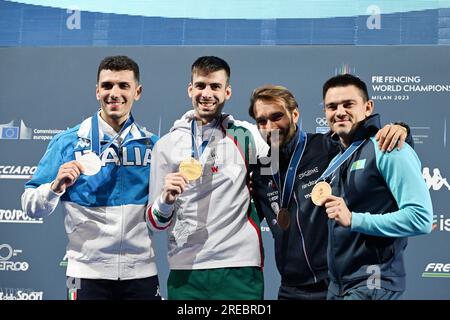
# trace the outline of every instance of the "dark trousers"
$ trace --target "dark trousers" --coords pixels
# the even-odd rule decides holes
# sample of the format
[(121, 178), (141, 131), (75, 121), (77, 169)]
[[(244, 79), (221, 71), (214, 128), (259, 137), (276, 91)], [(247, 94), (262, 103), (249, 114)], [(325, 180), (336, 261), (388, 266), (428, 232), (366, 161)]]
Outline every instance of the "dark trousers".
[(289, 286), (281, 285), (279, 289), (278, 296), (278, 300), (326, 300), (327, 296), (328, 281), (324, 280), (314, 284), (303, 286)]
[(335, 294), (330, 291), (327, 298), (329, 300), (398, 300), (403, 293), (402, 291), (393, 291), (383, 288), (374, 289), (370, 289), (366, 286), (359, 286), (349, 290), (345, 293), (343, 295), (339, 295)]
[(161, 300), (161, 297), (159, 293), (159, 283), (157, 275), (155, 276), (146, 278), (129, 280), (114, 280), (92, 279), (75, 279), (76, 281), (70, 280), (77, 285), (68, 289), (68, 299), (71, 300)]

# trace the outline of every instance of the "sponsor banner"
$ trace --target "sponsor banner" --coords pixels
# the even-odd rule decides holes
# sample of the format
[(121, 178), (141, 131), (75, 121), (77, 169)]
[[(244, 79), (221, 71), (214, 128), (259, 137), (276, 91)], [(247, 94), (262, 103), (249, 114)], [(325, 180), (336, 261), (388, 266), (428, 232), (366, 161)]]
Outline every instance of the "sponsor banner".
[(19, 209), (0, 209), (0, 223), (19, 223), (38, 224), (42, 224), (43, 222), (43, 218), (34, 219), (29, 217), (23, 210)]
[(410, 94), (413, 93), (450, 93), (450, 83), (434, 83), (430, 80), (424, 80), (422, 76), (418, 75), (372, 75), (371, 79), (373, 95), (371, 97), (372, 100), (391, 100), (401, 102), (410, 100)]
[(60, 260), (59, 266), (62, 267), (66, 268), (68, 263), (68, 260), (67, 253), (66, 253), (61, 261)]
[(25, 166), (4, 164), (0, 164), (0, 179), (22, 179), (29, 180), (35, 172), (37, 168), (37, 166)]
[(450, 219), (449, 217), (443, 214), (434, 214), (433, 217), (433, 223), (432, 228), (433, 232), (450, 232)]
[(16, 261), (15, 257), (22, 253), (22, 249), (14, 249), (11, 245), (4, 243), (6, 244), (0, 244), (0, 272), (26, 272), (29, 268), (29, 263), (25, 261)]
[(422, 272), (422, 277), (429, 278), (446, 278), (450, 279), (450, 263), (434, 262), (432, 262), (427, 264), (423, 273)]
[(443, 177), (441, 173), (441, 169), (439, 168), (434, 168), (432, 169), (428, 167), (423, 167), (422, 172), (423, 177), (429, 189), (435, 191), (445, 190), (446, 191), (450, 191), (450, 185), (446, 177)]
[(0, 288), (0, 300), (43, 300), (44, 293), (43, 291), (39, 291), (35, 289), (29, 288)]

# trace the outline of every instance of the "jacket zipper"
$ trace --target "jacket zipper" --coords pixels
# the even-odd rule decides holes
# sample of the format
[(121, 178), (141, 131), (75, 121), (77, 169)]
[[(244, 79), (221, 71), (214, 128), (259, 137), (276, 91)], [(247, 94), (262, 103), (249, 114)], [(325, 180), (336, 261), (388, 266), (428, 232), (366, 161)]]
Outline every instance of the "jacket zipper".
[[(122, 248), (124, 236), (123, 223), (123, 203), (121, 198), (120, 201), (120, 209), (121, 207), (120, 214), (120, 242), (118, 256), (118, 269), (119, 281), (120, 279), (122, 274), (121, 270), (121, 262)], [(118, 176), (120, 180), (120, 197), (122, 197), (123, 191), (123, 183), (121, 166), (120, 166), (116, 169), (120, 172), (118, 172)], [(123, 144), (119, 145), (121, 146), (117, 146), (118, 150), (119, 159), (120, 163), (122, 163), (123, 157), (122, 150), (122, 146)]]
[(297, 197), (295, 193), (292, 194), (294, 194), (294, 198), (296, 205), (296, 218), (298, 229), (300, 233), (302, 244), (302, 250), (309, 268), (314, 278), (314, 282), (317, 283), (317, 277), (310, 263), (307, 252), (306, 253), (306, 248), (304, 240), (299, 219), (299, 205), (297, 199)]

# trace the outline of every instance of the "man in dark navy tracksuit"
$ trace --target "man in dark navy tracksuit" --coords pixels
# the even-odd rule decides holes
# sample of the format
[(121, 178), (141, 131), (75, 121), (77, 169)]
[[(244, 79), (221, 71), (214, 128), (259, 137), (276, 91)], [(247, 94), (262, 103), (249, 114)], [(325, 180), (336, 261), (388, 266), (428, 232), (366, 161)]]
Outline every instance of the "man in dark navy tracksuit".
[[(304, 139), (304, 151), (295, 173), (292, 195), (289, 200), (288, 210), (290, 223), (287, 229), (283, 230), (277, 222), (277, 214), (280, 208), (280, 193), (275, 180), (272, 174), (266, 175), (260, 166), (253, 171), (253, 191), (254, 199), (259, 215), (263, 214), (274, 236), (276, 264), (281, 276), (281, 284), (278, 295), (278, 299), (325, 299), (327, 294), (328, 278), (328, 272), (326, 255), (327, 241), (327, 218), (324, 208), (316, 206), (310, 200), (311, 189), (332, 158), (339, 152), (339, 143), (328, 134), (305, 134)], [(296, 124), (299, 118), (298, 106), (293, 95), (285, 87), (268, 85), (255, 89), (251, 99), (249, 113), (255, 120), (260, 131), (270, 144), (272, 153), (279, 151), (280, 185), (284, 185), (287, 169), (301, 133)], [(406, 130), (400, 125), (388, 125), (379, 133), (382, 149), (392, 149), (399, 139), (402, 144), (406, 136)], [(271, 133), (277, 130), (280, 139), (271, 142)]]
[(405, 271), (403, 254), (407, 245), (407, 237), (431, 232), (432, 222), (432, 205), (429, 192), (422, 176), (420, 161), (412, 148), (408, 146), (390, 153), (383, 153), (378, 150), (374, 137), (380, 126), (378, 115), (372, 115), (373, 101), (369, 100), (366, 84), (355, 76), (346, 74), (331, 78), (324, 84), (323, 93), (325, 114), (331, 130), (339, 136), (340, 146), (340, 153), (333, 161), (337, 168), (332, 177), (332, 194), (323, 200), (329, 220), (328, 262), (330, 278), (328, 299), (344, 300), (359, 300), (398, 299), (405, 289)]

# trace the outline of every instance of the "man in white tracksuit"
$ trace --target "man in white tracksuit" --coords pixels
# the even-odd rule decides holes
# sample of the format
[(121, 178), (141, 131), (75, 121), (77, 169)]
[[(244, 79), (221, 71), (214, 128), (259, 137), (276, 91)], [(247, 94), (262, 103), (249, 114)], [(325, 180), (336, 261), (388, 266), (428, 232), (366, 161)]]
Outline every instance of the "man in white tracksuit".
[[(230, 69), (227, 63), (219, 57), (205, 56), (197, 59), (192, 66), (192, 78), (188, 90), (194, 108), (176, 122), (168, 134), (162, 137), (153, 149), (151, 168), (150, 203), (146, 215), (148, 227), (153, 230), (168, 230), (168, 236), (170, 272), (168, 282), (168, 299), (262, 299), (264, 293), (262, 268), (263, 252), (259, 220), (252, 202), (247, 184), (250, 164), (255, 163), (256, 154), (264, 154), (268, 148), (255, 127), (248, 123), (236, 120), (221, 112), (225, 103), (231, 96), (231, 88), (229, 84)], [(198, 177), (191, 177), (179, 168), (185, 164), (198, 173)]]

